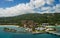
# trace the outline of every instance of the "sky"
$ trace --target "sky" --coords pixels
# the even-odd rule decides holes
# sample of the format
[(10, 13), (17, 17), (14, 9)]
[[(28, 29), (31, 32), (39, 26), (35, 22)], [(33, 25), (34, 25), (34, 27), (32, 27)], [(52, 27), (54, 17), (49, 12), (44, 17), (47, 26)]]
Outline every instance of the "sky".
[(8, 17), (15, 16), (28, 13), (56, 13), (54, 12), (60, 13), (60, 0), (0, 0), (0, 17)]

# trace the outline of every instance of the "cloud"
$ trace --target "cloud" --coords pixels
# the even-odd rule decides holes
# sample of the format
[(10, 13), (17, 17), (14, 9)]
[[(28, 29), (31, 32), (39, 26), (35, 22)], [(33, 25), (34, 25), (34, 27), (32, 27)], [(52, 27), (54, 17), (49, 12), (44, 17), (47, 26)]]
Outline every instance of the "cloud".
[(41, 13), (54, 13), (55, 11), (54, 12), (54, 7), (48, 7), (50, 6), (46, 7), (41, 7)]
[(55, 11), (59, 13), (60, 11), (60, 4), (57, 4), (55, 7)]
[(36, 7), (37, 8), (42, 6), (46, 3), (45, 2), (44, 0), (34, 0), (36, 1), (32, 0), (30, 2), (31, 5)]
[[(5, 8), (0, 8), (0, 17), (9, 17), (19, 15), (29, 13), (49, 13), (60, 12), (60, 11), (59, 7), (60, 9), (60, 4), (52, 7), (48, 6), (49, 7), (45, 7), (43, 6), (47, 3), (49, 5), (51, 5), (52, 4), (54, 0), (30, 0), (30, 2), (26, 4), (22, 3), (23, 4), (19, 4), (15, 6), (7, 8), (3, 9)], [(9, 0), (9, 1), (10, 1), (11, 0)]]
[(52, 3), (56, 0), (45, 0), (47, 4), (52, 5)]
[(1, 16), (5, 17), (18, 15), (27, 13), (28, 12), (33, 12), (31, 13), (35, 12), (31, 10), (33, 9), (27, 4), (20, 4), (18, 5), (17, 5), (13, 7), (2, 9), (4, 8), (0, 8), (0, 17), (3, 17)]

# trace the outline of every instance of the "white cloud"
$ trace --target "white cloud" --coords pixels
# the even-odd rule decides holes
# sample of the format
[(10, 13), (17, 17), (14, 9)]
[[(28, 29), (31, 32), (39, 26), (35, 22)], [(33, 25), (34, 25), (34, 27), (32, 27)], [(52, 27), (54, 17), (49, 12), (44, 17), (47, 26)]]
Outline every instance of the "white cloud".
[(47, 4), (51, 4), (50, 5), (56, 0), (45, 0)]
[(35, 12), (31, 10), (33, 9), (27, 4), (20, 4), (18, 5), (17, 5), (13, 7), (2, 9), (4, 8), (0, 8), (0, 17), (5, 16), (3, 17), (13, 16), (17, 15), (24, 14), (27, 12)]
[[(53, 14), (56, 10), (56, 13), (59, 9), (60, 11), (59, 7), (60, 9), (59, 5), (57, 5), (53, 7), (44, 7), (45, 3), (48, 2), (46, 3), (50, 4), (54, 1), (51, 0), (47, 1), (49, 0), (44, 1), (46, 0), (31, 0), (29, 3), (25, 4), (24, 3), (16, 5), (16, 6), (8, 8), (2, 9), (4, 8), (0, 8), (0, 17), (5, 17), (14, 16), (27, 13), (37, 13), (35, 12), (40, 13), (47, 13), (52, 12)], [(40, 7), (41, 8), (40, 11), (33, 10), (36, 8), (40, 9), (38, 8)], [(55, 11), (52, 11), (53, 10)], [(40, 12), (41, 11), (43, 12)]]
[(55, 7), (55, 11), (58, 12), (60, 12), (60, 4), (57, 4)]
[(45, 3), (45, 1), (43, 0), (34, 0), (36, 1), (32, 0), (31, 0), (30, 4), (31, 3), (33, 7), (34, 4), (36, 8), (39, 7), (43, 6)]

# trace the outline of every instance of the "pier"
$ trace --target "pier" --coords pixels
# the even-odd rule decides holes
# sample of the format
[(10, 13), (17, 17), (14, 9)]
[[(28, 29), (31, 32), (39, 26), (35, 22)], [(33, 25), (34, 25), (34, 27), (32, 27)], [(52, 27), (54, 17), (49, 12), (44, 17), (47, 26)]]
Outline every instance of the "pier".
[(56, 35), (60, 36), (60, 33), (54, 32), (47, 32), (47, 33)]

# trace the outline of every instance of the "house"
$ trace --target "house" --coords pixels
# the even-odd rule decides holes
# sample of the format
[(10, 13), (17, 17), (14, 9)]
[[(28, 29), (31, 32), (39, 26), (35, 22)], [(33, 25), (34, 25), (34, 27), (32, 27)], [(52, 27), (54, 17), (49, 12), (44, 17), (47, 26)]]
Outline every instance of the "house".
[(42, 23), (42, 27), (43, 25), (44, 27), (49, 25), (49, 23)]

